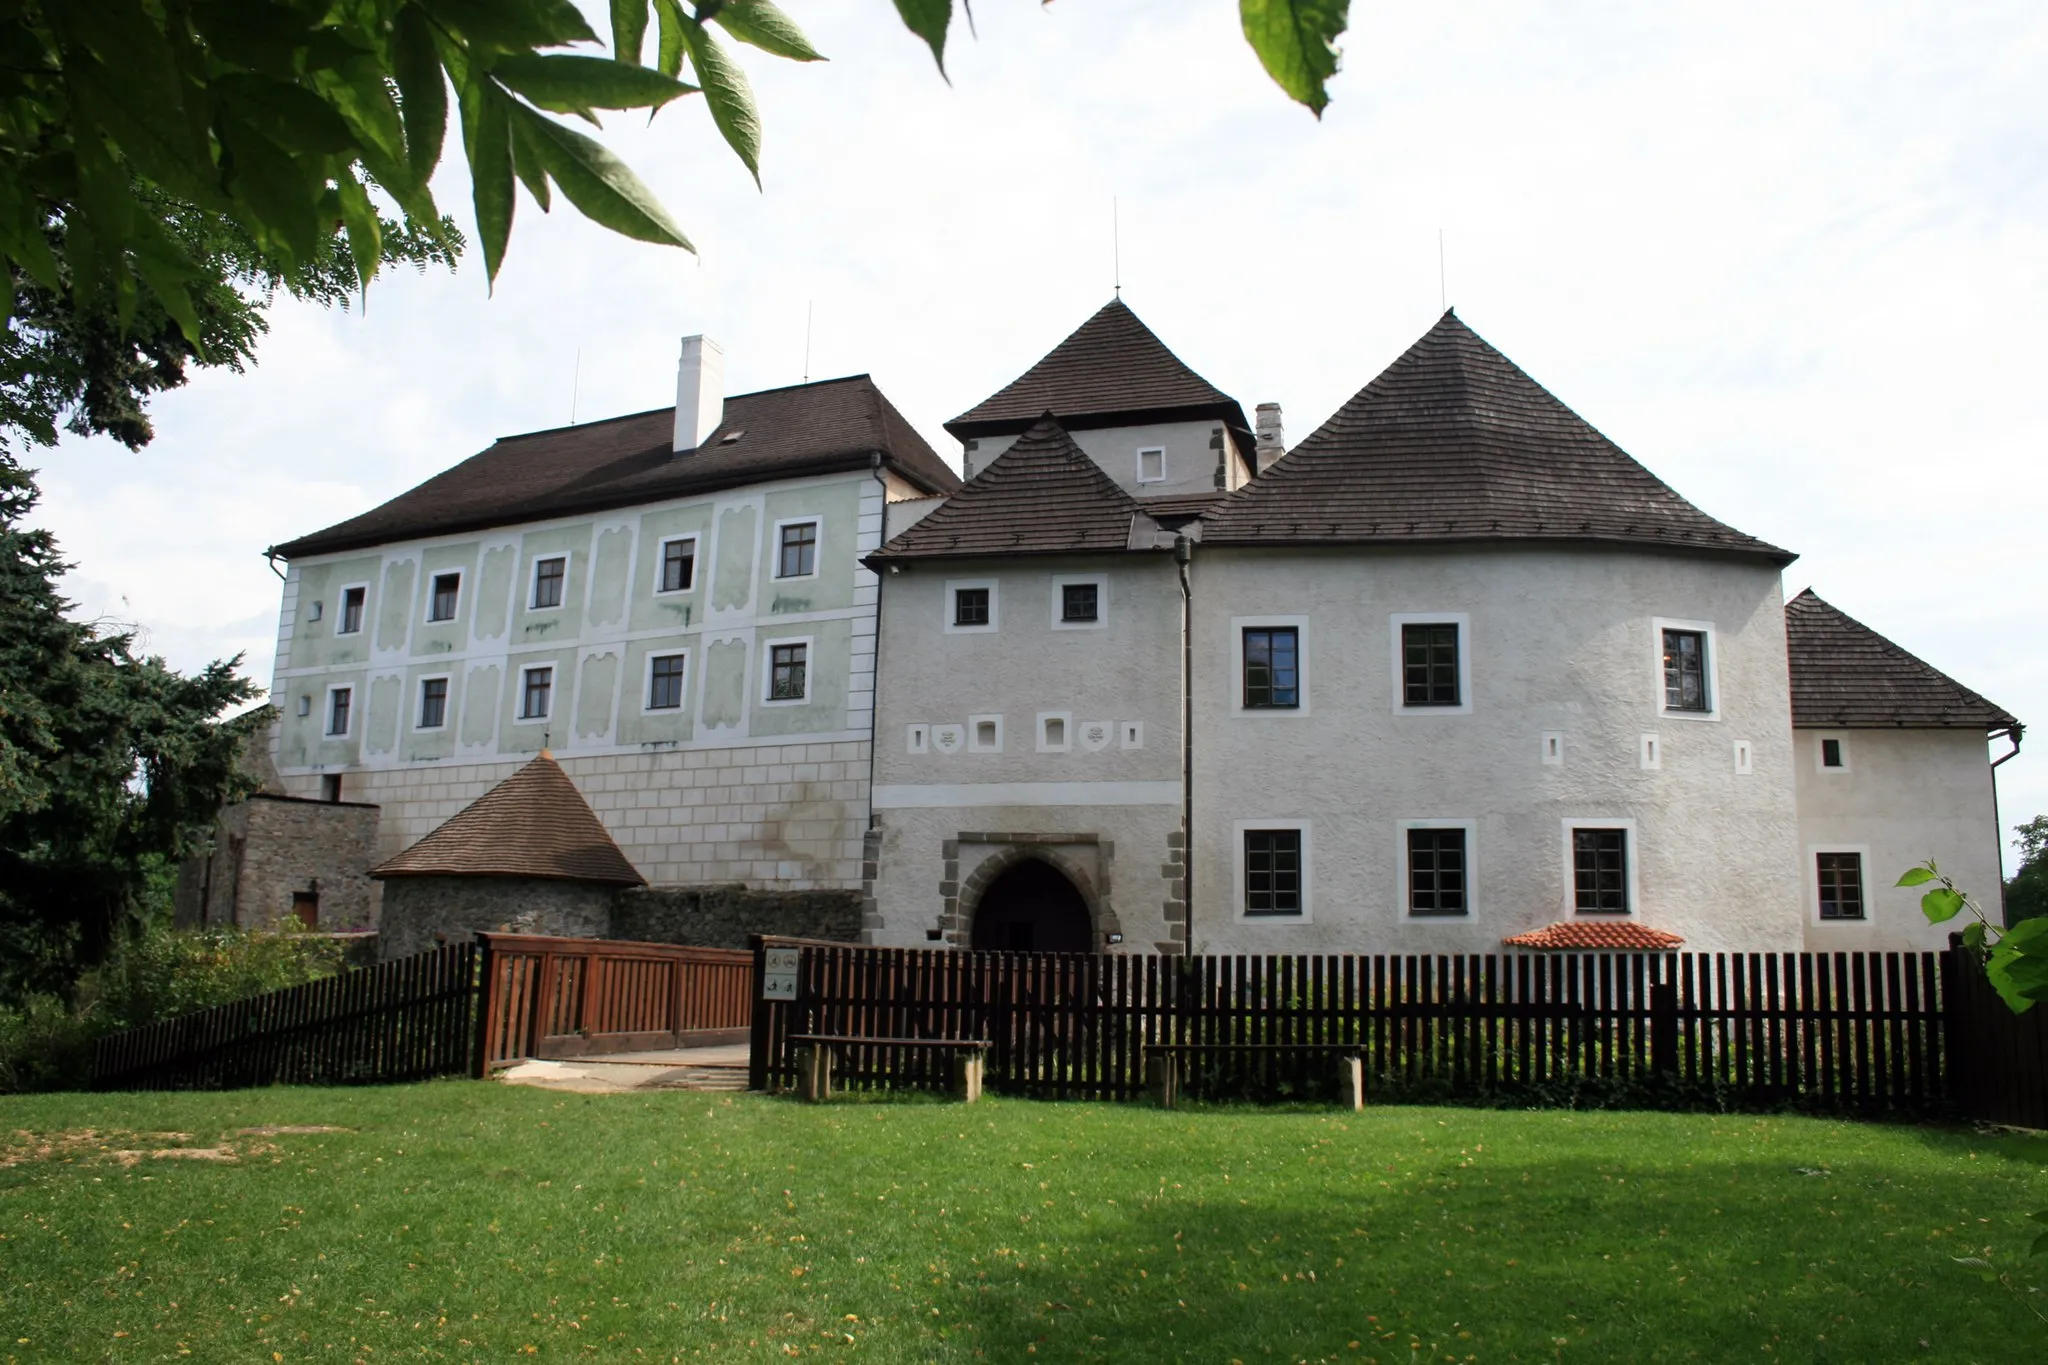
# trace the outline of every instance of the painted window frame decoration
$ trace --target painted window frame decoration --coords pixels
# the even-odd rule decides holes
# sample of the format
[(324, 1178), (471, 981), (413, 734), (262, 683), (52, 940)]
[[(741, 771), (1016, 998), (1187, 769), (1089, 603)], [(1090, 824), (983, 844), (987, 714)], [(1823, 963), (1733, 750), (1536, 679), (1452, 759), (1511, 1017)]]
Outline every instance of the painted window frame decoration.
[[(426, 610), (426, 623), (432, 625), (446, 625), (457, 621), (460, 615), (463, 580), (464, 575), (462, 569), (436, 571), (427, 575)], [(446, 615), (436, 614), (442, 598), (441, 583), (450, 579), (454, 580), (454, 590), (448, 595), (449, 607)]]
[[(523, 665), (519, 668), (519, 679), (515, 710), (515, 723), (538, 723), (552, 719), (555, 696), (555, 664), (541, 664)], [(536, 692), (531, 678), (538, 673), (547, 675), (538, 690), (543, 699), (543, 708), (537, 712), (530, 709)]]
[[(1399, 871), (1398, 889), (1400, 918), (1419, 923), (1469, 923), (1475, 916), (1477, 821), (1471, 818), (1418, 818), (1397, 820), (1396, 860)], [(1455, 872), (1461, 884), (1456, 892), (1460, 908), (1423, 910), (1417, 908), (1415, 853), (1415, 835), (1440, 835), (1454, 832), (1460, 836), (1458, 852), (1461, 866)]]
[[(948, 634), (978, 634), (995, 633), (1000, 630), (1001, 601), (998, 580), (994, 578), (945, 579), (941, 602), (943, 631)], [(961, 624), (958, 619), (959, 595), (963, 592), (986, 592), (987, 621), (980, 623)]]
[[(681, 714), (687, 706), (688, 649), (653, 650), (647, 655), (646, 686), (643, 692), (643, 713), (653, 715)], [(657, 701), (657, 684), (670, 680), (670, 675), (664, 674), (659, 665), (672, 662), (676, 665), (672, 676), (674, 701)]]
[[(1232, 676), (1229, 684), (1232, 714), (1236, 716), (1303, 716), (1309, 714), (1311, 691), (1310, 649), (1311, 641), (1308, 619), (1304, 616), (1267, 616), (1263, 617), (1233, 617), (1231, 623), (1232, 657)], [(1247, 663), (1249, 633), (1253, 631), (1292, 631), (1294, 642), (1295, 698), (1292, 704), (1248, 704)]]
[[(354, 685), (339, 684), (326, 687), (323, 711), (323, 739), (345, 739), (351, 736), (355, 716), (354, 697)], [(335, 724), (338, 715), (341, 723), (338, 729)]]
[[(1473, 714), (1471, 670), (1472, 660), (1470, 613), (1440, 611), (1436, 612), (1403, 612), (1389, 614), (1393, 710), (1398, 715), (1423, 716), (1460, 716)], [(1450, 628), (1454, 633), (1453, 640), (1456, 699), (1448, 702), (1413, 702), (1409, 701), (1409, 631), (1416, 628)]]
[[(1709, 621), (1654, 617), (1652, 624), (1652, 641), (1656, 681), (1655, 714), (1673, 719), (1718, 722), (1721, 718), (1721, 695), (1718, 675), (1719, 651), (1715, 625)], [(1701, 706), (1671, 705), (1669, 700), (1672, 676), (1666, 640), (1675, 635), (1681, 637), (1698, 637), (1700, 654), (1699, 679), (1703, 694)], [(1677, 675), (1682, 696), (1684, 673), (1682, 664)]]
[[(418, 732), (438, 732), (447, 728), (449, 705), (453, 698), (452, 674), (425, 674), (418, 678), (413, 729)], [(440, 683), (438, 720), (428, 724), (428, 704), (431, 698), (430, 685)]]
[[(773, 525), (773, 542), (776, 559), (773, 580), (778, 582), (810, 579), (818, 576), (824, 541), (822, 517), (814, 515), (778, 520)], [(790, 533), (806, 527), (810, 528), (811, 534), (809, 540), (791, 544)], [(791, 550), (797, 551), (797, 572), (788, 572)], [(809, 567), (805, 567), (807, 551)]]
[[(558, 611), (566, 605), (569, 558), (567, 553), (537, 555), (533, 561), (528, 604), (528, 611)], [(552, 582), (553, 600), (544, 602), (541, 597), (544, 584)], [(543, 569), (549, 565), (559, 565), (559, 572), (544, 576)]]
[[(1814, 920), (1820, 924), (1868, 924), (1871, 919), (1871, 887), (1868, 877), (1870, 860), (1868, 847), (1858, 845), (1824, 845), (1812, 846), (1807, 853)], [(1838, 861), (1831, 867), (1830, 860), (1851, 859), (1849, 889), (1854, 897), (1854, 913), (1846, 913), (1840, 909), (1844, 887), (1842, 866)], [(1831, 871), (1833, 884), (1835, 910), (1830, 910), (1830, 893)]]
[[(1005, 725), (1003, 715), (992, 713), (969, 715), (965, 726), (966, 748), (968, 752), (982, 754), (1002, 754), (1005, 747)], [(988, 728), (990, 739), (983, 740), (984, 727)]]
[[(1640, 909), (1640, 860), (1635, 821), (1631, 818), (1586, 817), (1566, 819), (1563, 823), (1564, 880), (1564, 908), (1570, 918), (1617, 919), (1634, 917)], [(1617, 887), (1601, 886), (1602, 872), (1597, 861), (1604, 851), (1596, 845), (1588, 850), (1596, 860), (1590, 871), (1594, 881), (1589, 885), (1582, 881), (1580, 835), (1619, 835), (1620, 869)], [(1619, 904), (1600, 904), (1611, 897), (1618, 897)]]
[[(660, 538), (657, 544), (654, 591), (656, 596), (688, 593), (694, 591), (696, 586), (696, 563), (699, 536), (694, 533)], [(669, 586), (669, 569), (671, 565), (671, 548), (688, 546), (687, 553), (675, 558), (683, 567), (682, 580), (677, 586)]]
[(340, 611), (337, 617), (335, 636), (352, 636), (363, 632), (368, 614), (367, 610), (369, 583), (362, 582), (342, 585), (340, 591)]
[[(1837, 775), (1850, 773), (1852, 758), (1847, 734), (1828, 733), (1815, 736), (1814, 749), (1815, 772), (1825, 775)], [(1831, 764), (1827, 760), (1830, 753), (1830, 745), (1834, 746), (1833, 754), (1837, 761)]]
[[(812, 699), (811, 683), (815, 664), (815, 641), (812, 636), (770, 638), (762, 641), (760, 704), (764, 706), (798, 706), (808, 704)], [(791, 677), (795, 677), (795, 691), (790, 691)]]
[[(1312, 846), (1310, 823), (1304, 819), (1284, 817), (1236, 822), (1234, 832), (1234, 877), (1237, 920), (1255, 923), (1299, 924), (1311, 922)], [(1291, 872), (1280, 865), (1280, 858), (1291, 854), (1294, 865)], [(1284, 887), (1281, 878), (1292, 876), (1292, 889)], [(1255, 908), (1263, 897), (1268, 898), (1263, 908)], [(1260, 865), (1269, 857), (1272, 865)], [(1261, 878), (1269, 879), (1266, 885), (1259, 884)], [(1291, 908), (1283, 903), (1291, 898)]]
[[(1136, 452), (1136, 483), (1141, 484), (1162, 483), (1168, 481), (1166, 451), (1163, 446), (1139, 447)], [(1147, 456), (1156, 457), (1158, 472), (1148, 476), (1146, 472)]]
[[(1055, 574), (1051, 580), (1048, 624), (1052, 630), (1090, 630), (1105, 629), (1110, 621), (1109, 576), (1105, 573)], [(1068, 619), (1066, 613), (1066, 596), (1069, 589), (1085, 586), (1094, 588), (1094, 617)]]
[(1036, 714), (1036, 751), (1042, 753), (1069, 753), (1076, 747), (1075, 724), (1071, 711), (1045, 711)]

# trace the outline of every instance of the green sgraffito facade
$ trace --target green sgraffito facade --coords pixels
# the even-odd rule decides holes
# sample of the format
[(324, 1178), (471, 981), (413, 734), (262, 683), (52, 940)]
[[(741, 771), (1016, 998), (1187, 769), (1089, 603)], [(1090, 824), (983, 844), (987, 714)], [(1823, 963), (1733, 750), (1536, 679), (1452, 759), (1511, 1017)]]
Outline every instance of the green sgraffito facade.
[(727, 508), (718, 519), (717, 560), (712, 589), (711, 605), (714, 611), (730, 611), (744, 608), (751, 601), (756, 540), (761, 521), (753, 506)]
[[(693, 738), (693, 723), (704, 665), (704, 654), (696, 636), (678, 634), (632, 642), (626, 653), (625, 683), (621, 691), (618, 737), (620, 744), (647, 746), (679, 744)], [(678, 706), (658, 709), (650, 707), (652, 658), (680, 654), (683, 659), (682, 695)]]
[(746, 718), (746, 685), (748, 669), (748, 645), (742, 640), (722, 640), (705, 647), (704, 681), (699, 711), (703, 725), (708, 729), (736, 727)]
[[(467, 647), (470, 624), (480, 596), (477, 571), (478, 547), (474, 542), (430, 547), (421, 556), (418, 604), (410, 652), (414, 657), (448, 655)], [(433, 621), (429, 616), (435, 581), (452, 573), (459, 578), (452, 619)]]
[(617, 694), (621, 653), (614, 648), (582, 659), (577, 687), (575, 738), (578, 742), (602, 741), (610, 736), (614, 698)]
[[(297, 668), (338, 668), (367, 663), (376, 616), (381, 558), (370, 555), (311, 566), (299, 577), (298, 612), (289, 653), (290, 665)], [(344, 634), (345, 616), (344, 594), (351, 586), (364, 590), (363, 616), (358, 629)], [(320, 619), (311, 619), (317, 603)]]
[(500, 711), (500, 696), (504, 670), (496, 662), (471, 668), (463, 680), (462, 699), (461, 744), (468, 749), (490, 744), (494, 737), (496, 720)]
[(591, 575), (588, 628), (592, 631), (618, 629), (624, 622), (633, 546), (632, 532), (624, 527), (599, 532)]
[(414, 605), (414, 585), (417, 577), (416, 562), (411, 559), (395, 560), (385, 567), (376, 618), (376, 648), (381, 651), (391, 651), (406, 648)]
[[(530, 754), (552, 745), (568, 747), (576, 688), (575, 669), (576, 652), (571, 648), (546, 651), (522, 651), (508, 660), (506, 692), (499, 730), (499, 751), (508, 754)], [(524, 718), (521, 713), (525, 700), (527, 671), (537, 667), (552, 668), (551, 700), (546, 716)]]
[(484, 553), (479, 574), (475, 626), (476, 639), (487, 641), (502, 641), (506, 633), (512, 581), (518, 558), (518, 551), (513, 546), (496, 546)]
[[(583, 600), (588, 587), (592, 526), (586, 524), (527, 533), (522, 539), (519, 575), (514, 589), (511, 643), (514, 648), (562, 643), (573, 644), (583, 635)], [(561, 606), (543, 607), (536, 605), (536, 566), (543, 560), (558, 558), (566, 561)]]
[(365, 754), (380, 756), (392, 754), (397, 748), (401, 723), (401, 679), (384, 675), (373, 680), (370, 686), (364, 718), (363, 747)]

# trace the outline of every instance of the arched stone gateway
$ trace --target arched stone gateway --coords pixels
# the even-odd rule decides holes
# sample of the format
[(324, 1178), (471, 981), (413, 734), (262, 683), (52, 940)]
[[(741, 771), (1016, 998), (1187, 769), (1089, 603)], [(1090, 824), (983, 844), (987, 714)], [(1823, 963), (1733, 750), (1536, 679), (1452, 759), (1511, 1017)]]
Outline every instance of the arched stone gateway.
[(1096, 945), (1089, 906), (1080, 889), (1058, 868), (1037, 858), (1026, 858), (1011, 865), (989, 882), (973, 913), (971, 947), (977, 950), (1082, 953), (1095, 951)]

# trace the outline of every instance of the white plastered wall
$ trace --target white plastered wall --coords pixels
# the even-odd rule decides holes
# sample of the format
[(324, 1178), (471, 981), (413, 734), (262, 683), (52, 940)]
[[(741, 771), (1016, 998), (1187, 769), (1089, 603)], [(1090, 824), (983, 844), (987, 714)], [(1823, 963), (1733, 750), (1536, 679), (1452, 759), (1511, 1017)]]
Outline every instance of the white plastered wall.
[[(1140, 498), (1217, 492), (1215, 473), (1221, 456), (1227, 488), (1234, 488), (1246, 481), (1246, 470), (1221, 420), (1207, 420), (1070, 430), (1073, 441), (1129, 493)], [(975, 449), (963, 451), (964, 468), (978, 474), (1019, 438), (1015, 436), (978, 437)], [(1140, 482), (1138, 456), (1145, 449), (1163, 450), (1164, 479)]]

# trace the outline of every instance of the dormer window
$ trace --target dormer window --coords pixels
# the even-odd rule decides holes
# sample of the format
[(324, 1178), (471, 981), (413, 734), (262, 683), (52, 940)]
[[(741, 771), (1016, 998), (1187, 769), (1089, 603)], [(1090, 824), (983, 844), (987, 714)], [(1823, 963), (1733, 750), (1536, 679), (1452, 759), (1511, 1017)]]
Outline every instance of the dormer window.
[(1160, 482), (1166, 479), (1165, 454), (1164, 448), (1144, 448), (1137, 451), (1138, 467), (1137, 481), (1141, 483)]

